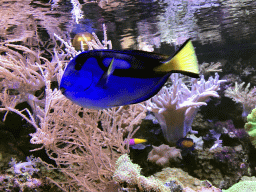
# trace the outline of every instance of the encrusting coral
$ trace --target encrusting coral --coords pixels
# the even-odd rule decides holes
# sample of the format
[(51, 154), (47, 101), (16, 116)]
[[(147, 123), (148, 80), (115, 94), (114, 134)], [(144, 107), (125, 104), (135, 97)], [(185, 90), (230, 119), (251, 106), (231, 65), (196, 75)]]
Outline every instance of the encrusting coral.
[(160, 166), (165, 167), (169, 166), (170, 165), (170, 161), (179, 162), (182, 158), (181, 154), (181, 150), (174, 147), (170, 147), (167, 145), (163, 144), (158, 147), (154, 146), (153, 147), (153, 148), (149, 154), (148, 155), (148, 161), (153, 162)]
[(168, 191), (173, 191), (192, 192), (221, 192), (221, 190), (217, 188), (216, 188), (208, 181), (207, 180), (201, 181), (197, 178), (193, 177), (186, 172), (179, 168), (174, 168), (166, 167), (168, 168), (163, 168), (162, 171), (155, 174), (154, 173), (154, 177), (155, 177), (163, 182), (176, 183), (176, 185), (180, 186), (181, 189), (179, 190), (170, 190)]
[(256, 192), (256, 181), (241, 181), (237, 183), (228, 189), (227, 190), (223, 190), (223, 192), (243, 192), (241, 191), (248, 192)]
[(256, 147), (256, 108), (254, 109), (253, 109), (251, 113), (247, 116), (247, 121), (249, 121), (245, 124), (244, 128), (245, 126), (245, 129), (250, 136), (250, 139), (253, 145)]
[(245, 176), (243, 176), (240, 181), (232, 186), (226, 190), (223, 190), (223, 192), (240, 192), (245, 191), (252, 192), (256, 192), (256, 180), (255, 176), (251, 177)]
[(219, 89), (220, 83), (225, 82), (225, 80), (219, 80), (219, 76), (216, 72), (215, 78), (211, 77), (206, 82), (203, 75), (200, 80), (192, 79), (192, 85), (190, 90), (178, 77), (178, 74), (171, 74), (170, 78), (173, 84), (171, 87), (163, 87), (156, 96), (147, 101), (147, 109), (153, 112), (161, 126), (164, 136), (167, 141), (172, 144), (182, 138), (186, 136), (188, 132), (194, 133), (191, 127), (193, 120), (198, 111), (198, 107), (203, 105), (207, 105), (206, 101), (207, 102), (211, 96), (214, 97), (219, 97), (217, 90)]
[(140, 174), (141, 170), (140, 166), (132, 163), (128, 155), (124, 154), (125, 155), (120, 156), (116, 163), (116, 169), (113, 176), (113, 179), (121, 185), (125, 183), (130, 187), (138, 187), (140, 191), (153, 191), (164, 192), (168, 192), (169, 190), (164, 184), (163, 182), (159, 180), (152, 176), (151, 177), (147, 177), (143, 176)]

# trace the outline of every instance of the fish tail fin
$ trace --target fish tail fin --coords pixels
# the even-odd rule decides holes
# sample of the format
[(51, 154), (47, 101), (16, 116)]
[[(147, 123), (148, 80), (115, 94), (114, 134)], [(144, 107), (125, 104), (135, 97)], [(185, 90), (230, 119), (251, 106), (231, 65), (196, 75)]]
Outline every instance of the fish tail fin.
[(190, 39), (188, 39), (175, 54), (172, 58), (169, 59), (161, 65), (155, 68), (154, 71), (159, 72), (167, 72), (165, 73), (172, 72), (176, 72), (184, 74), (189, 76), (198, 78), (199, 76), (199, 68), (197, 59), (194, 48)]

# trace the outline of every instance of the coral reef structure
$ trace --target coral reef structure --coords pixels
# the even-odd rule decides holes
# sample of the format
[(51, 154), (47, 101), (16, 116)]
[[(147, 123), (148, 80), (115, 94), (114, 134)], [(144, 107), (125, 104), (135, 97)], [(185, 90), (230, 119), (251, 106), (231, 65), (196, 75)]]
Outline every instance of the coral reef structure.
[(202, 179), (206, 179), (213, 183), (217, 187), (226, 189), (234, 184), (239, 180), (240, 180), (242, 176), (246, 175), (250, 175), (250, 172), (248, 160), (248, 155), (244, 152), (245, 150), (240, 146), (234, 147), (236, 148), (224, 146), (223, 148), (217, 148), (209, 151), (209, 149), (201, 150), (196, 150), (195, 160), (186, 160), (190, 162), (188, 162), (185, 170), (192, 174), (198, 178)]
[(135, 187), (139, 188), (140, 191), (150, 191), (169, 192), (168, 188), (164, 185), (164, 183), (152, 176), (151, 177), (147, 177), (143, 176), (140, 174), (141, 170), (140, 166), (132, 163), (128, 155), (124, 154), (125, 155), (120, 156), (116, 163), (116, 169), (113, 176), (113, 179), (121, 185), (125, 184), (126, 183), (131, 189), (131, 187)]
[(256, 192), (256, 181), (241, 181), (237, 183), (228, 189), (227, 190), (223, 190), (223, 192)]
[[(217, 188), (214, 187), (209, 181), (205, 180), (206, 181), (201, 181), (198, 179), (194, 177), (193, 177), (186, 172), (179, 168), (174, 168), (166, 167), (168, 168), (164, 168), (162, 171), (155, 174), (153, 175), (160, 180), (164, 181), (168, 180), (170, 184), (171, 183), (176, 183), (177, 186), (180, 186), (182, 192), (196, 192), (194, 191), (201, 192), (221, 192), (221, 190)], [(171, 188), (170, 192), (171, 191), (175, 191), (173, 192), (179, 191), (179, 190)]]
[(205, 191), (213, 191), (220, 192), (220, 189), (215, 188), (210, 182), (206, 181), (201, 181), (198, 179), (191, 176), (186, 172), (181, 169), (177, 168), (172, 168), (168, 167), (150, 177), (145, 177), (140, 174), (141, 169), (139, 165), (132, 163), (128, 155), (124, 154), (117, 160), (116, 165), (116, 169), (113, 178), (119, 185), (128, 187), (130, 189), (135, 189), (135, 191), (145, 191), (168, 192), (172, 191), (177, 192), (182, 192), (182, 191), (186, 192)]

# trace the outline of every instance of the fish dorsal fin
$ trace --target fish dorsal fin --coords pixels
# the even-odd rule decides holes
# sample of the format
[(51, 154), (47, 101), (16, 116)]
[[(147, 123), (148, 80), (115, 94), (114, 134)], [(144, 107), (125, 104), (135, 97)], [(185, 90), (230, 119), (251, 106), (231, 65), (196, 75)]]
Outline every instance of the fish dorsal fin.
[(98, 82), (96, 86), (99, 87), (106, 88), (106, 86), (108, 82), (109, 78), (113, 73), (115, 68), (113, 62), (114, 64), (114, 58), (112, 59), (107, 71), (102, 75)]

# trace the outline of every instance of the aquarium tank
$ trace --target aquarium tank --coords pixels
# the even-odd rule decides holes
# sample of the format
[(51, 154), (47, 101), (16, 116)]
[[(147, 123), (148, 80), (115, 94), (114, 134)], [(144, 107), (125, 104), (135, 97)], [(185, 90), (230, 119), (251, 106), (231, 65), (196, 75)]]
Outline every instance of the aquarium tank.
[(0, 191), (20, 192), (136, 192), (256, 192), (256, 2), (251, 0), (12, 0), (0, 1), (0, 132)]

